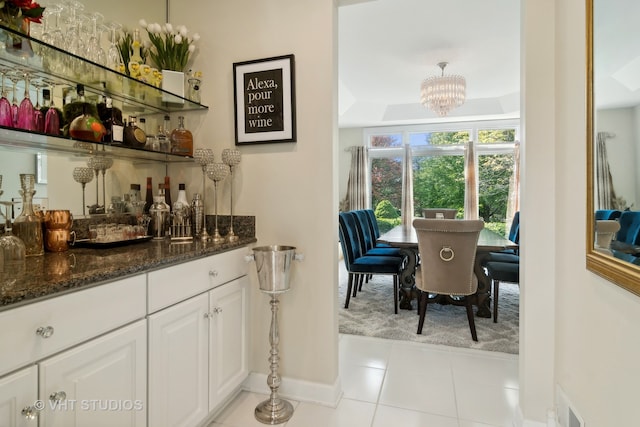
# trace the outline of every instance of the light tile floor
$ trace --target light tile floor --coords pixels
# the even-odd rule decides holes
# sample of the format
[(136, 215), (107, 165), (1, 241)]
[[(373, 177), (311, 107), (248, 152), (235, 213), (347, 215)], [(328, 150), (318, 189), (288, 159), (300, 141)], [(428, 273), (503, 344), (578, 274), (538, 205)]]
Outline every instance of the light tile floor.
[[(302, 402), (290, 401), (294, 406), (294, 416), (281, 426), (289, 427), (511, 427), (518, 396), (518, 356), (508, 354), (347, 335), (340, 335), (340, 373), (344, 395), (336, 408)], [(242, 392), (216, 419), (209, 427), (254, 427), (265, 426), (253, 417), (255, 406), (269, 396), (246, 392)]]

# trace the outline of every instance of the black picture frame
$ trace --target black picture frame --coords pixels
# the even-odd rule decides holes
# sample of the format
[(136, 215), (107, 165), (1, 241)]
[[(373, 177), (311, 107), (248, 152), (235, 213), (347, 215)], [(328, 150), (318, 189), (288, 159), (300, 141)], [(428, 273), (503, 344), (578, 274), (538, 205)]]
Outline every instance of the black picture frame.
[(295, 61), (294, 54), (233, 63), (234, 91), (235, 129), (235, 144), (240, 145), (262, 143), (279, 143), (296, 142), (295, 91)]

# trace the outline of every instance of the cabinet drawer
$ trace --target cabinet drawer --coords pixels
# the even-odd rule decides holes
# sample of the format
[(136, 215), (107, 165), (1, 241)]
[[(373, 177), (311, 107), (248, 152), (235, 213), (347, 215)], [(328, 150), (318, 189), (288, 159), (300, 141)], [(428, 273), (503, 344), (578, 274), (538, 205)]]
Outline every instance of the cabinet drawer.
[(154, 312), (247, 274), (248, 264), (245, 260), (246, 248), (241, 248), (225, 252), (208, 257), (152, 272), (148, 274), (148, 302), (149, 314)]
[[(47, 300), (0, 312), (0, 342), (4, 343), (5, 351), (0, 352), (0, 375), (99, 335), (132, 321), (144, 317), (146, 313), (145, 307), (146, 287), (145, 274), (133, 277), (56, 297)], [(45, 338), (48, 332), (52, 334)]]

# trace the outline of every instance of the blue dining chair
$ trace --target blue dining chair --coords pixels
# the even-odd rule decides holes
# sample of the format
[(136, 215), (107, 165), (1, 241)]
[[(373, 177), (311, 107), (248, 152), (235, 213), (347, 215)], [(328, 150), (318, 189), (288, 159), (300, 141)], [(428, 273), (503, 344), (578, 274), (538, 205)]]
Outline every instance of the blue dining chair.
[(366, 215), (373, 235), (376, 241), (376, 247), (391, 247), (389, 244), (383, 243), (377, 241), (381, 235), (377, 219), (375, 213), (372, 209), (363, 209)]
[(485, 268), (487, 269), (487, 273), (492, 280), (493, 308), (493, 322), (497, 324), (499, 291), (500, 282), (517, 283), (519, 284), (519, 263), (511, 262), (502, 262), (492, 261), (485, 264)]
[(363, 254), (368, 255), (395, 256), (401, 257), (400, 249), (387, 246), (380, 246), (377, 242), (373, 229), (370, 224), (367, 213), (363, 210), (353, 210), (346, 213), (353, 216), (356, 229), (361, 246), (361, 250)]
[(640, 244), (640, 211), (623, 211), (619, 218), (620, 228), (616, 236), (616, 240), (622, 242), (633, 245), (637, 245)]
[(371, 274), (382, 275), (391, 275), (393, 279), (394, 309), (396, 315), (398, 311), (399, 275), (404, 263), (404, 258), (389, 256), (373, 256), (365, 255), (361, 252), (361, 248), (356, 229), (352, 220), (353, 216), (344, 212), (339, 214), (339, 236), (346, 269), (349, 275), (348, 280), (348, 285), (345, 300), (345, 308), (348, 309), (352, 290), (354, 298), (357, 293), (358, 284), (366, 276)]
[[(483, 262), (486, 267), (486, 262), (504, 262), (519, 263), (519, 253), (518, 249), (506, 249), (501, 251), (491, 252)], [(520, 217), (520, 212), (518, 211), (514, 214), (508, 236), (509, 240), (519, 245)]]

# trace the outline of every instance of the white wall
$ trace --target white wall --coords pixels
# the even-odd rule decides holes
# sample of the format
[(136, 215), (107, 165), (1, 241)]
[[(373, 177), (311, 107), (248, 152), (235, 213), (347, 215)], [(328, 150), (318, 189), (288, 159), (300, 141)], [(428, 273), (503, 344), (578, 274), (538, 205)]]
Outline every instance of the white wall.
[[(555, 41), (546, 54), (540, 57), (540, 67), (548, 70), (555, 62), (555, 96), (551, 98), (556, 113), (554, 122), (548, 123), (542, 115), (526, 115), (527, 126), (554, 126), (553, 147), (544, 141), (527, 138), (527, 146), (533, 150), (540, 143), (540, 150), (552, 149), (548, 155), (555, 154), (556, 176), (547, 191), (551, 194), (532, 205), (533, 194), (527, 194), (530, 210), (522, 232), (525, 256), (548, 249), (553, 252), (555, 263), (550, 265), (537, 259), (526, 262), (524, 289), (547, 288), (554, 282), (554, 298), (532, 304), (525, 299), (525, 309), (538, 311), (541, 317), (554, 317), (555, 327), (543, 320), (541, 326), (530, 325), (523, 336), (525, 344), (537, 344), (529, 337), (547, 335), (552, 347), (541, 346), (536, 349), (546, 361), (547, 351), (554, 351), (554, 366), (552, 371), (545, 369), (543, 375), (552, 374), (589, 427), (628, 426), (637, 425), (638, 385), (640, 381), (638, 362), (640, 355), (640, 299), (585, 269), (585, 239), (586, 215), (583, 211), (586, 203), (585, 176), (586, 171), (585, 70), (585, 2), (581, 0), (566, 0), (561, 2), (544, 1), (540, 7), (548, 10), (551, 20), (541, 19), (537, 28), (531, 26), (525, 37), (546, 39), (546, 34), (553, 34)], [(531, 242), (531, 223), (543, 229), (549, 224), (556, 230), (549, 240)], [(546, 174), (543, 163), (531, 164), (527, 160), (527, 182), (544, 178)], [(547, 399), (543, 394), (529, 395), (525, 407), (541, 410)], [(540, 362), (525, 360), (525, 380), (539, 371), (535, 366)], [(542, 107), (549, 99), (530, 92), (524, 96)], [(528, 80), (537, 79), (532, 64), (527, 68)], [(540, 419), (543, 414), (536, 411), (530, 413), (532, 418)], [(530, 272), (533, 268), (537, 271), (535, 279)], [(525, 0), (531, 5), (540, 0)]]
[[(331, 385), (336, 381), (338, 373), (337, 352), (337, 172), (336, 84), (335, 11), (332, 0), (282, 0), (276, 3), (255, 0), (219, 1), (195, 0), (187, 4), (174, 0), (169, 11), (172, 24), (187, 23), (190, 30), (199, 32), (202, 38), (195, 68), (203, 70), (203, 103), (211, 106), (209, 112), (191, 126), (196, 146), (212, 147), (219, 161), (221, 149), (234, 145), (233, 90), (232, 63), (288, 54), (295, 54), (297, 143), (265, 144), (240, 147), (242, 162), (239, 167), (240, 188), (236, 188), (237, 212), (256, 215), (258, 245), (281, 244), (296, 246), (307, 259), (292, 266), (291, 291), (281, 297), (280, 327), (281, 373), (284, 377)], [(254, 276), (253, 283), (251, 328), (252, 332), (250, 370), (268, 373), (268, 338), (270, 318), (269, 298), (260, 293)]]

